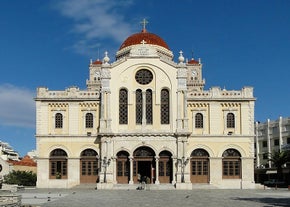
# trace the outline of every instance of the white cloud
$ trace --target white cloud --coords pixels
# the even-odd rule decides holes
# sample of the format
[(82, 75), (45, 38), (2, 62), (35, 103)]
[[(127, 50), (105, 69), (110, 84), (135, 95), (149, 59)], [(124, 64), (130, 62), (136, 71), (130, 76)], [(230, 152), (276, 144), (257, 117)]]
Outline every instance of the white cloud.
[(21, 88), (10, 84), (0, 85), (0, 125), (34, 128), (35, 126), (35, 104), (33, 99), (35, 94), (31, 91), (25, 88)]
[(72, 29), (72, 32), (78, 35), (79, 40), (71, 47), (80, 53), (86, 53), (87, 49), (92, 49), (89, 45), (98, 45), (98, 48), (102, 47), (100, 42), (109, 39), (111, 42), (120, 44), (128, 35), (132, 33), (131, 25), (124, 20), (124, 10), (131, 5), (132, 5), (132, 1), (124, 0), (115, 1), (99, 0), (65, 0), (61, 1), (57, 1), (55, 8), (64, 16), (68, 18), (73, 20), (74, 25)]

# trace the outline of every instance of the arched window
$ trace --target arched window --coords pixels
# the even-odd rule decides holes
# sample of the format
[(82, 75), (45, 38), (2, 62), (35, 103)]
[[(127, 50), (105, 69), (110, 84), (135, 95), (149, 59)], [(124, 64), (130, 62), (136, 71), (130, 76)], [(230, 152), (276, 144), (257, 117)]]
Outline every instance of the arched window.
[(237, 150), (233, 149), (227, 149), (223, 154), (223, 162), (222, 160), (223, 168), (223, 178), (226, 179), (237, 179), (241, 178), (241, 156), (239, 152)]
[(228, 113), (227, 116), (227, 128), (235, 128), (235, 117), (233, 113)]
[(162, 89), (161, 94), (161, 104), (160, 108), (161, 124), (169, 124), (170, 115), (169, 110), (170, 112), (169, 97), (169, 91), (166, 89)]
[(139, 88), (137, 91), (136, 89), (136, 124), (142, 124), (142, 103), (143, 105), (142, 101), (143, 102), (142, 96), (142, 92)]
[(203, 128), (203, 115), (201, 113), (197, 113), (195, 116), (195, 128)]
[(128, 93), (126, 89), (121, 89), (119, 92), (119, 124), (128, 124)]
[(63, 128), (63, 115), (60, 113), (56, 113), (55, 116), (55, 128)]
[(153, 120), (152, 119), (152, 92), (149, 88), (147, 91), (146, 89), (146, 123), (148, 124), (152, 124)]
[(60, 149), (54, 149), (50, 154), (50, 160), (49, 158), (50, 166), (50, 179), (66, 179), (67, 177), (67, 154), (64, 150)]
[(85, 121), (86, 127), (87, 128), (93, 128), (93, 114), (92, 113), (88, 113), (87, 112), (85, 120), (86, 119)]

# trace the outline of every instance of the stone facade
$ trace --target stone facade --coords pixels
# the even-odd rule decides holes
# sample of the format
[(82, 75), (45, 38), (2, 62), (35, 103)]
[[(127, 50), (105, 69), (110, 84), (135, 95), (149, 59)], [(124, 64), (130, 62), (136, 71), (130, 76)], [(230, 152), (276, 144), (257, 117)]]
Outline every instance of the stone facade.
[(173, 59), (173, 53), (161, 38), (143, 29), (141, 33), (134, 34), (125, 40), (116, 55), (116, 61), (111, 62), (106, 52), (102, 61), (91, 61), (89, 68), (89, 77), (86, 90), (81, 90), (77, 87), (71, 87), (63, 91), (51, 91), (47, 88), (41, 87), (37, 89), (36, 106), (36, 128), (38, 175), (37, 186), (41, 188), (69, 188), (83, 183), (96, 182), (99, 188), (113, 188), (115, 184), (131, 184), (138, 183), (138, 175), (146, 176), (148, 182), (158, 185), (165, 183), (170, 183), (178, 189), (191, 189), (200, 184), (213, 188), (254, 188), (254, 106), (255, 100), (252, 87), (245, 87), (240, 90), (227, 90), (216, 87), (204, 90), (205, 81), (202, 76), (202, 63), (193, 59), (186, 62), (181, 51), (176, 63)]

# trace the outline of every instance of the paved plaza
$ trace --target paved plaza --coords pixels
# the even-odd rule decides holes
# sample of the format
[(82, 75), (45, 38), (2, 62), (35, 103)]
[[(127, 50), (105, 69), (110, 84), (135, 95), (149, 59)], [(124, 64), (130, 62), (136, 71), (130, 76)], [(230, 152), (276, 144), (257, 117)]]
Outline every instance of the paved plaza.
[(156, 207), (194, 207), (259, 207), (286, 206), (290, 206), (290, 191), (287, 189), (246, 190), (204, 190), (206, 189), (186, 191), (180, 190), (106, 190), (84, 189), (71, 189), (67, 190), (63, 189), (25, 189), (25, 190), (17, 193), (22, 195), (22, 204), (27, 206), (60, 207), (94, 207), (98, 206), (113, 207), (145, 207), (149, 206)]

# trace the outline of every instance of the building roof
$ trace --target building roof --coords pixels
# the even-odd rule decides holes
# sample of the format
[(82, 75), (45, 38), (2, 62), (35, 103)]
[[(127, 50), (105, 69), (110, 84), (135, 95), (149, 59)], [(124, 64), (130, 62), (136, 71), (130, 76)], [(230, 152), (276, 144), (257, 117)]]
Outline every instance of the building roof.
[(12, 165), (25, 166), (37, 166), (36, 162), (32, 159), (31, 160), (30, 156), (27, 155), (25, 156), (19, 161), (10, 160), (7, 162), (14, 164)]
[(165, 48), (169, 50), (169, 48), (167, 44), (162, 38), (155, 34), (147, 32), (147, 31), (144, 27), (140, 33), (136, 33), (128, 37), (122, 44), (119, 49), (120, 50), (126, 47), (134, 45), (141, 44), (143, 40), (144, 40), (146, 44), (148, 44), (157, 45)]

